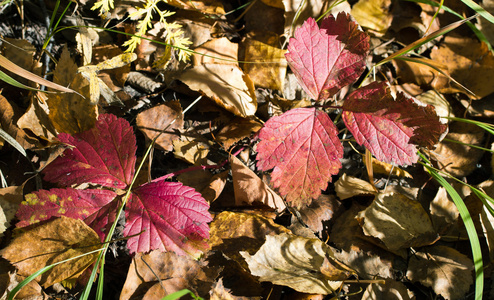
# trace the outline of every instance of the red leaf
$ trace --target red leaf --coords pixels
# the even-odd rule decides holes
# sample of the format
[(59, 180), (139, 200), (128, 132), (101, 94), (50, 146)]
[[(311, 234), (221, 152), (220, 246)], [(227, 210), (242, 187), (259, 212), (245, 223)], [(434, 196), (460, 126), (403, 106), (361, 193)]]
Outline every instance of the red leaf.
[(328, 115), (314, 108), (297, 108), (289, 111), (279, 116), (270, 118), (261, 130), (259, 136), (261, 140), (257, 147), (258, 168), (262, 170), (274, 169), (271, 176), (274, 186), (278, 188), (282, 196), (286, 196), (286, 201), (299, 208), (310, 203), (312, 198), (317, 198), (326, 187), (332, 176), (338, 173), (341, 166), (339, 159), (343, 157), (343, 148), (337, 136), (338, 131)]
[(101, 236), (104, 238), (104, 229), (107, 223), (103, 222), (92, 224), (91, 220), (98, 214), (106, 213), (106, 220), (112, 211), (114, 216), (116, 210), (106, 210), (104, 207), (116, 201), (111, 201), (118, 195), (112, 191), (95, 189), (79, 190), (70, 188), (62, 189), (54, 189), (48, 190), (42, 190), (26, 195), (18, 210), (16, 215), (20, 221), (17, 223), (17, 227), (23, 227), (54, 217), (65, 216), (70, 218), (83, 220)]
[(418, 160), (416, 145), (430, 147), (436, 144), (440, 136), (446, 129), (446, 125), (441, 123), (432, 106), (420, 106), (400, 92), (394, 100), (386, 83), (373, 82), (365, 87), (358, 89), (348, 96), (343, 106), (343, 119), (347, 127), (352, 133), (357, 142), (369, 149), (378, 160), (399, 165), (410, 165)]
[(292, 70), (306, 93), (312, 98), (319, 101), (328, 99), (336, 93), (343, 87), (355, 81), (361, 74), (365, 67), (365, 59), (369, 50), (369, 37), (359, 29), (357, 24), (353, 22), (347, 13), (339, 13), (336, 20), (332, 15), (323, 20), (320, 29), (311, 17), (300, 27), (295, 32), (295, 37), (290, 39), (286, 58)]
[(63, 142), (74, 147), (73, 149), (68, 149), (64, 152), (64, 156), (58, 158), (44, 169), (45, 180), (57, 183), (62, 186), (69, 186), (73, 184), (92, 183), (98, 184), (109, 187), (120, 188), (125, 188), (131, 181), (134, 173), (136, 144), (135, 136), (132, 128), (126, 120), (122, 119), (117, 119), (115, 115), (103, 114), (99, 118), (94, 128), (90, 130), (72, 136), (68, 134), (62, 133), (58, 135), (58, 139)]
[(209, 228), (207, 223), (213, 220), (208, 210), (210, 205), (194, 189), (177, 182), (156, 181), (140, 186), (134, 193), (127, 204), (126, 211), (126, 223), (124, 235), (129, 236), (137, 234), (144, 230), (140, 235), (129, 238), (127, 244), (131, 253), (138, 252), (146, 252), (157, 249), (176, 252), (178, 254), (188, 253), (194, 256), (198, 256), (202, 249), (207, 249), (207, 243), (203, 241), (209, 237)]

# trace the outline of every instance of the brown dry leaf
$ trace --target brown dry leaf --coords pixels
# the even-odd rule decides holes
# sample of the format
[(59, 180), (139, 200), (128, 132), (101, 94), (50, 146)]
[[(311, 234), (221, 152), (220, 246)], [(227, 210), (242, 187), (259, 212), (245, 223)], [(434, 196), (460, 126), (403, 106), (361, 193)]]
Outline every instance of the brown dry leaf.
[(398, 167), (388, 163), (382, 162), (374, 158), (372, 158), (372, 166), (374, 174), (382, 174), (388, 176), (390, 175), (400, 177), (413, 178), (408, 172)]
[(77, 73), (77, 66), (71, 57), (65, 46), (54, 72), (54, 82), (63, 86), (69, 86), (77, 92), (84, 96), (84, 98), (74, 93), (70, 94), (48, 94), (49, 117), (57, 131), (73, 134), (88, 130), (94, 127), (97, 118), (98, 112), (97, 106), (90, 103), (89, 85), (82, 75)]
[[(15, 295), (15, 299), (34, 300), (42, 300), (49, 299), (48, 295), (44, 292), (42, 288), (35, 280), (31, 281), (25, 286)], [(6, 286), (0, 286), (0, 299), (7, 299), (8, 293), (14, 289), (19, 283), (25, 279), (25, 277), (17, 275), (16, 272), (10, 272), (6, 273), (0, 274), (0, 282)]]
[(191, 0), (193, 1), (187, 0), (171, 0), (167, 2), (170, 5), (183, 9), (190, 10), (199, 11), (205, 14), (217, 14), (221, 15), (225, 14), (225, 10), (224, 10), (222, 2), (217, 0)]
[(378, 238), (383, 241), (387, 248), (391, 250), (397, 250), (402, 248), (423, 246), (432, 244), (439, 238), (433, 227), (429, 217), (418, 201), (413, 200), (400, 194), (394, 193), (389, 193), (385, 194), (378, 194), (370, 206), (358, 214), (358, 218), (366, 235), (372, 236)]
[(210, 235), (209, 244), (213, 250), (219, 250), (227, 257), (234, 260), (242, 265), (246, 269), (248, 269), (246, 263), (238, 251), (247, 251), (253, 254), (260, 248), (265, 241), (266, 236), (283, 233), (290, 233), (290, 231), (283, 226), (275, 224), (272, 220), (256, 214), (239, 213), (224, 211), (215, 217), (213, 221), (210, 225)]
[(236, 117), (224, 127), (220, 130), (216, 136), (216, 140), (223, 145), (224, 149), (229, 149), (233, 144), (244, 138), (249, 137), (253, 133), (258, 131), (263, 127), (260, 123), (254, 120)]
[(10, 225), (10, 223), (13, 219), (21, 202), (23, 201), (23, 186), (11, 186), (9, 187), (0, 189), (0, 237), (2, 237), (4, 232)]
[(454, 203), (450, 198), (445, 188), (444, 187), (440, 187), (435, 197), (430, 204), (430, 216), (434, 227), (438, 233), (442, 235), (448, 232), (453, 227), (457, 230), (456, 222), (458, 221), (459, 213), (458, 209)]
[(169, 151), (173, 151), (173, 142), (179, 139), (179, 135), (175, 131), (183, 128), (183, 122), (182, 109), (179, 101), (172, 101), (159, 105), (155, 106), (138, 114), (136, 120), (137, 126), (149, 140), (153, 140), (162, 130), (166, 130), (156, 139), (156, 143), (162, 150)]
[(367, 28), (373, 33), (379, 36), (383, 36), (390, 26), (394, 16), (390, 12), (391, 0), (360, 0), (352, 7), (351, 14), (356, 20), (361, 27)]
[[(215, 101), (215, 103), (238, 116), (244, 117), (253, 116), (256, 111), (257, 107), (254, 85), (249, 76), (243, 73), (237, 62), (233, 62), (237, 59), (237, 44), (231, 43), (225, 38), (215, 39), (206, 43), (199, 48), (194, 50), (199, 53), (194, 55), (195, 66), (181, 74), (178, 79), (188, 85), (190, 89), (201, 92), (210, 98)], [(199, 54), (211, 55), (216, 58), (207, 57)], [(218, 58), (227, 59), (228, 61), (218, 59)]]
[(197, 191), (200, 191), (208, 186), (209, 186), (213, 176), (209, 170), (204, 169), (201, 169), (197, 170), (192, 170), (181, 174), (177, 176), (177, 179), (185, 185), (193, 188)]
[[(37, 146), (38, 142), (35, 138), (30, 137), (21, 129), (16, 125), (16, 121), (18, 117), (17, 111), (16, 107), (7, 100), (4, 96), (0, 94), (0, 128), (7, 133), (13, 138), (21, 145), (23, 149), (29, 149)], [(3, 138), (0, 138), (0, 141), (3, 142)]]
[[(392, 60), (393, 65), (397, 70), (397, 74), (403, 82), (414, 83), (423, 88), (428, 88), (436, 90), (443, 90), (448, 86), (449, 82), (448, 75), (449, 77), (448, 66), (426, 58), (421, 58), (419, 59), (413, 59), (416, 61), (411, 61), (399, 59)], [(428, 65), (434, 66), (444, 72), (446, 74), (442, 74)]]
[[(17, 66), (35, 74), (39, 76), (41, 73), (42, 63), (36, 60), (34, 60), (34, 56), (37, 55), (37, 50), (32, 44), (25, 40), (8, 38), (2, 38), (6, 40), (6, 42), (2, 43), (2, 51), (4, 56), (10, 61)], [(36, 87), (36, 84), (32, 81), (14, 74), (8, 74), (13, 78), (19, 82), (27, 86)]]
[[(490, 260), (493, 261), (494, 259), (494, 218), (490, 212), (488, 207), (484, 203), (482, 210), (480, 214), (480, 222), (482, 227), (482, 231), (487, 243), (489, 251)], [(483, 182), (476, 187), (480, 189), (490, 196), (494, 195), (494, 181), (490, 179)], [(492, 204), (490, 204), (490, 205), (492, 209)]]
[(254, 84), (260, 87), (277, 90), (283, 90), (283, 86), (287, 68), (287, 63), (284, 55), (287, 50), (280, 49), (279, 37), (276, 35), (266, 35), (258, 34), (253, 37), (249, 37), (245, 39), (242, 45), (245, 50), (245, 61), (250, 62), (243, 65), (243, 69), (247, 75), (249, 75)]
[[(482, 98), (494, 92), (494, 86), (490, 85), (490, 80), (494, 75), (494, 57), (492, 53), (488, 48), (486, 44), (480, 42), (476, 39), (464, 37), (457, 37), (446, 35), (444, 42), (438, 47), (434, 47), (431, 53), (431, 59), (439, 63), (446, 65), (451, 76), (475, 94), (477, 97), (467, 94), (470, 98), (478, 99)], [(444, 93), (465, 92), (464, 90), (456, 86), (451, 85), (438, 91)]]
[[(303, 0), (282, 0), (285, 11), (284, 17), (285, 17), (284, 31), (284, 35), (289, 37), (293, 36), (295, 29), (303, 24), (304, 21), (310, 17), (315, 18), (319, 17), (323, 12), (324, 1), (312, 0), (307, 1)], [(279, 7), (276, 4), (271, 6)]]
[(335, 184), (335, 188), (338, 198), (341, 200), (347, 199), (359, 195), (375, 195), (376, 191), (373, 186), (367, 181), (362, 180), (352, 176), (348, 176), (345, 172), (337, 181)]
[(255, 255), (251, 255), (247, 252), (240, 252), (247, 262), (252, 274), (260, 277), (260, 281), (266, 281), (281, 285), (288, 286), (300, 292), (319, 294), (331, 294), (342, 285), (342, 280), (346, 279), (355, 272), (335, 259), (331, 249), (319, 239), (311, 239), (283, 233), (285, 234), (266, 236), (266, 241)]
[(465, 255), (449, 247), (443, 246), (433, 246), (423, 248), (420, 252), (416, 252), (410, 259), (406, 276), (412, 281), (419, 282), (424, 285), (433, 289), (436, 294), (441, 295), (446, 299), (454, 300), (463, 298), (468, 291), (473, 281), (473, 262)]
[(266, 184), (250, 169), (246, 166), (235, 156), (230, 156), (230, 165), (231, 163), (233, 181), (235, 196), (235, 203), (238, 205), (252, 204), (255, 202), (261, 203), (274, 209), (278, 212), (282, 212), (286, 207), (281, 197)]
[(484, 151), (469, 146), (447, 141), (446, 139), (449, 139), (466, 144), (470, 144), (482, 147), (485, 133), (483, 129), (473, 124), (461, 122), (452, 122), (449, 126), (449, 132), (444, 140), (439, 144), (434, 152), (440, 169), (447, 172), (456, 177), (460, 177), (467, 176), (475, 170), (477, 162), (479, 161), (484, 153)]
[(173, 140), (174, 155), (179, 158), (185, 161), (195, 165), (200, 165), (205, 163), (205, 160), (209, 152), (209, 148), (208, 145), (195, 139), (192, 137), (181, 135), (179, 140)]
[[(478, 17), (477, 15), (477, 23), (476, 25), (484, 35), (491, 44), (491, 45), (494, 44), (494, 24), (489, 21), (485, 19), (479, 15)], [(482, 0), (479, 4), (486, 10), (493, 15), (494, 11), (494, 1), (492, 0)]]
[[(38, 226), (30, 227), (24, 230), (5, 248), (0, 251), (0, 255), (17, 267), (19, 275), (28, 276), (42, 268), (54, 263), (61, 261), (96, 250), (101, 247), (100, 239), (94, 230), (92, 229), (81, 220), (69, 219), (71, 218), (63, 217), (50, 220)], [(44, 288), (67, 279), (76, 278), (97, 259), (98, 251), (56, 266), (39, 276), (37, 280)]]
[(217, 199), (219, 197), (223, 190), (225, 186), (227, 177), (228, 177), (229, 173), (228, 169), (227, 171), (222, 172), (214, 175), (210, 180), (209, 184), (201, 190), (201, 194), (205, 200), (211, 203)]
[(338, 201), (334, 195), (327, 195), (321, 194), (317, 200), (312, 202), (308, 207), (304, 207), (299, 211), (301, 218), (306, 225), (314, 232), (321, 232), (323, 229), (323, 222), (331, 219), (335, 213), (341, 207), (341, 203)]
[(234, 296), (230, 293), (229, 289), (226, 289), (223, 284), (223, 278), (220, 278), (213, 286), (209, 294), (210, 294), (210, 300), (241, 300), (246, 299), (243, 297), (238, 297)]
[(49, 117), (49, 109), (46, 101), (47, 97), (45, 93), (39, 92), (31, 99), (31, 102), (27, 110), (21, 118), (17, 121), (17, 125), (22, 129), (29, 130), (39, 138), (51, 142), (55, 139), (57, 134), (55, 129)]
[[(186, 288), (201, 296), (205, 296), (208, 292), (214, 278), (209, 278), (203, 270), (204, 265), (200, 262), (188, 256), (180, 256), (172, 252), (163, 252), (155, 250), (147, 254), (139, 253), (132, 259), (128, 274), (119, 299), (147, 299), (145, 300), (160, 299), (167, 295)], [(159, 280), (161, 278), (161, 285)]]
[(343, 250), (334, 254), (337, 259), (353, 269), (357, 272), (359, 278), (364, 279), (389, 278), (393, 278), (393, 267), (392, 263), (388, 261), (384, 261), (377, 255), (369, 254), (363, 251), (358, 253), (356, 251), (352, 250), (348, 252)]
[[(429, 104), (434, 106), (437, 115), (441, 117), (455, 117), (453, 110), (449, 102), (445, 99), (443, 95), (434, 90), (430, 90), (426, 92), (416, 96), (417, 100), (425, 104)], [(445, 120), (444, 118), (440, 120)]]
[(386, 279), (384, 284), (371, 284), (367, 287), (362, 296), (362, 300), (373, 300), (377, 299), (396, 300), (410, 300), (415, 299), (413, 293), (409, 291), (405, 285), (401, 282), (391, 279)]

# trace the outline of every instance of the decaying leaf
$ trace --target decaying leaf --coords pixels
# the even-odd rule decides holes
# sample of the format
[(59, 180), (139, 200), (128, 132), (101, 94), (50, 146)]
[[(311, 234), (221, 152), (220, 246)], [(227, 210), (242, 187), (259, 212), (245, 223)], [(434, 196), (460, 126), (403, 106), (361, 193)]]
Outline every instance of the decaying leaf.
[(180, 139), (173, 141), (174, 153), (175, 156), (188, 162), (195, 165), (200, 165), (204, 163), (207, 156), (209, 152), (209, 147), (204, 143), (192, 137), (184, 135), (180, 135)]
[(323, 229), (323, 222), (328, 221), (332, 218), (335, 212), (339, 210), (341, 205), (334, 195), (320, 195), (317, 200), (312, 202), (309, 206), (300, 209), (300, 216), (306, 225), (314, 232), (321, 232)]
[(230, 156), (230, 161), (232, 168), (232, 173), (235, 195), (235, 201), (237, 205), (248, 204), (252, 204), (256, 202), (264, 204), (274, 209), (279, 212), (283, 211), (286, 207), (281, 197), (277, 194), (266, 184), (251, 170), (246, 166), (235, 156)]
[(90, 94), (89, 85), (82, 75), (77, 73), (77, 66), (71, 57), (67, 48), (64, 48), (53, 74), (54, 82), (63, 86), (69, 86), (80, 94), (48, 94), (49, 118), (58, 132), (73, 134), (91, 129), (94, 125), (96, 121), (98, 113), (97, 106), (90, 104)]
[(230, 122), (221, 129), (216, 136), (217, 141), (223, 144), (225, 149), (229, 149), (233, 144), (242, 139), (248, 137), (253, 133), (257, 132), (262, 126), (260, 123), (254, 120), (237, 117)]
[(358, 216), (365, 234), (378, 238), (383, 241), (387, 248), (391, 250), (397, 250), (401, 248), (423, 246), (432, 244), (439, 239), (439, 238), (433, 227), (429, 217), (418, 201), (412, 200), (400, 194), (392, 193), (386, 194), (378, 194), (370, 206), (358, 214)]
[(410, 259), (406, 276), (413, 281), (417, 281), (424, 285), (432, 288), (436, 294), (442, 295), (446, 299), (453, 300), (458, 299), (462, 299), (468, 291), (473, 281), (473, 263), (471, 259), (457, 251), (449, 247), (443, 246), (433, 246), (424, 248), (420, 251), (415, 253)]
[(334, 254), (337, 259), (355, 270), (361, 279), (389, 278), (393, 278), (393, 266), (392, 262), (380, 259), (380, 256), (374, 254), (370, 254), (364, 251), (360, 252), (356, 252), (355, 250), (351, 250), (348, 252), (343, 250)]
[(193, 68), (189, 69), (182, 73), (179, 79), (189, 86), (190, 89), (201, 92), (210, 98), (217, 104), (236, 115), (245, 118), (251, 116), (256, 112), (257, 106), (254, 85), (248, 75), (244, 74), (236, 62), (236, 56), (224, 55), (232, 52), (236, 53), (237, 45), (230, 42), (225, 38), (209, 41), (194, 51), (214, 57), (202, 56), (195, 60), (196, 64)]
[(390, 10), (392, 1), (388, 0), (360, 0), (352, 7), (351, 14), (362, 27), (370, 29), (372, 33), (373, 33), (379, 36), (383, 35), (387, 31), (390, 26), (393, 19), (393, 16)]
[[(28, 229), (19, 234), (8, 246), (0, 251), (0, 255), (16, 266), (20, 275), (28, 276), (42, 268), (54, 263), (58, 262), (84, 254), (102, 247), (98, 235), (82, 221), (64, 217), (60, 217), (46, 222), (40, 225)], [(97, 259), (98, 253), (94, 252), (56, 266), (36, 278), (42, 286), (47, 287), (67, 279), (76, 278)]]
[(335, 183), (335, 188), (338, 198), (341, 200), (347, 199), (357, 195), (375, 195), (376, 191), (372, 185), (368, 181), (362, 180), (352, 176), (348, 176), (345, 172)]
[(353, 271), (336, 260), (332, 252), (329, 247), (318, 239), (312, 239), (286, 234), (271, 236), (266, 236), (266, 242), (255, 255), (251, 255), (247, 252), (240, 252), (247, 262), (253, 275), (259, 276), (261, 281), (268, 281), (275, 284), (288, 286), (296, 290), (301, 292), (323, 294), (330, 294), (340, 287), (343, 280), (352, 275)]
[(159, 299), (174, 292), (187, 288), (197, 294), (203, 296), (208, 292), (212, 279), (207, 276), (202, 269), (203, 265), (199, 262), (188, 256), (180, 256), (172, 252), (163, 252), (155, 250), (147, 254), (137, 254), (132, 260), (126, 280), (120, 295), (120, 299), (135, 299), (139, 298), (144, 300)]
[(386, 279), (383, 284), (371, 284), (367, 287), (362, 296), (362, 300), (382, 299), (393, 300), (411, 300), (416, 299), (413, 293), (407, 289), (407, 288), (402, 282), (396, 281), (392, 279)]
[(13, 219), (19, 206), (23, 199), (23, 185), (21, 186), (13, 186), (5, 188), (0, 189), (0, 237), (2, 237), (4, 232), (10, 225), (10, 223)]
[(166, 151), (173, 151), (173, 141), (179, 139), (179, 137), (174, 131), (174, 130), (183, 128), (183, 119), (182, 110), (179, 101), (172, 101), (164, 104), (155, 106), (138, 114), (136, 122), (138, 127), (149, 140), (153, 140), (163, 129), (164, 131), (156, 140), (156, 144), (162, 149)]
[(286, 196), (286, 200), (294, 206), (298, 208), (311, 203), (313, 198), (317, 198), (331, 180), (331, 176), (337, 174), (342, 165), (339, 159), (343, 157), (343, 147), (337, 136), (338, 130), (327, 114), (314, 108), (297, 108), (289, 111), (279, 116), (270, 118), (259, 133), (260, 142), (257, 147), (257, 165), (259, 169), (264, 170), (274, 169), (271, 176), (274, 187), (279, 188), (281, 196)]

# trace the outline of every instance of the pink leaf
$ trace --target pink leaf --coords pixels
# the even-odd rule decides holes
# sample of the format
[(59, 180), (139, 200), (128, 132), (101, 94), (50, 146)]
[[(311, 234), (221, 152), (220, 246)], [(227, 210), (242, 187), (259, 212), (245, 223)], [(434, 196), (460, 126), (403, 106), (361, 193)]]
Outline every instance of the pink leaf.
[(418, 160), (416, 145), (430, 147), (437, 143), (440, 136), (446, 129), (446, 125), (441, 123), (432, 106), (420, 106), (411, 99), (400, 93), (394, 100), (386, 83), (373, 82), (365, 87), (358, 89), (348, 96), (343, 106), (343, 119), (347, 127), (352, 133), (357, 142), (369, 149), (378, 160), (389, 163), (395, 163), (399, 165), (411, 165)]
[(70, 188), (62, 189), (54, 189), (48, 190), (42, 190), (26, 195), (17, 212), (17, 216), (20, 221), (17, 224), (18, 227), (23, 227), (54, 217), (65, 216), (70, 218), (83, 220), (98, 233), (100, 237), (104, 237), (104, 229), (107, 223), (101, 222), (97, 224), (91, 224), (90, 220), (96, 215), (104, 213), (107, 219), (112, 211), (114, 216), (116, 210), (105, 210), (104, 207), (116, 201), (111, 201), (118, 195), (112, 191), (95, 189), (79, 190)]
[(359, 29), (357, 24), (351, 20), (349, 15), (345, 13), (339, 13), (336, 20), (332, 15), (323, 20), (320, 30), (314, 19), (310, 18), (300, 27), (295, 32), (295, 37), (290, 39), (286, 58), (292, 70), (306, 93), (312, 98), (319, 101), (328, 99), (345, 86), (355, 81), (362, 73), (365, 67), (365, 59), (369, 50), (369, 37)]
[(136, 144), (135, 136), (132, 128), (126, 120), (122, 119), (117, 119), (115, 115), (103, 114), (99, 118), (94, 128), (90, 130), (72, 136), (68, 134), (62, 133), (58, 135), (58, 139), (63, 142), (74, 147), (65, 151), (63, 156), (58, 158), (44, 169), (44, 179), (48, 181), (55, 182), (62, 186), (69, 186), (73, 184), (90, 183), (98, 184), (109, 187), (120, 188), (124, 188), (131, 182), (134, 172)]
[(274, 169), (271, 176), (274, 186), (279, 189), (282, 196), (286, 196), (286, 201), (299, 208), (310, 203), (312, 198), (317, 198), (326, 187), (332, 176), (338, 173), (341, 166), (339, 159), (343, 157), (343, 148), (337, 136), (338, 131), (328, 115), (314, 108), (297, 108), (289, 111), (279, 116), (270, 118), (261, 130), (259, 136), (261, 140), (257, 147), (257, 167), (262, 170)]
[(124, 232), (124, 236), (139, 235), (129, 238), (127, 244), (131, 253), (138, 252), (146, 252), (157, 249), (164, 251), (173, 251), (179, 254), (189, 253), (194, 256), (200, 255), (200, 250), (207, 249), (207, 243), (203, 241), (209, 237), (209, 228), (207, 223), (213, 220), (208, 210), (210, 205), (194, 189), (177, 182), (155, 181), (138, 187), (126, 206), (126, 224)]

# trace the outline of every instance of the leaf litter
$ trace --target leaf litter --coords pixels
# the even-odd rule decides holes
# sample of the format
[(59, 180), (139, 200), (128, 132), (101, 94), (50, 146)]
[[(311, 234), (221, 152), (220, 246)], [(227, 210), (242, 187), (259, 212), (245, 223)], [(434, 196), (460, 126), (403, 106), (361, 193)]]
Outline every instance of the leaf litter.
[[(426, 34), (457, 21), (441, 11), (434, 20), (435, 7), (425, 4), (362, 0), (335, 6), (332, 14), (315, 22), (327, 8), (319, 1), (259, 1), (234, 19), (224, 13), (235, 8), (235, 4), (215, 1), (169, 1), (174, 13), (166, 23), (153, 21), (146, 36), (169, 43), (161, 46), (143, 39), (134, 53), (121, 53), (122, 39), (113, 32), (82, 27), (76, 37), (55, 35), (51, 81), (78, 93), (29, 93), (1, 82), (1, 128), (28, 150), (29, 162), (5, 142), (0, 151), (3, 190), (0, 194), (2, 245), (0, 255), (10, 263), (0, 273), (9, 286), (0, 285), (4, 296), (23, 278), (51, 264), (102, 248), (104, 239), (116, 240), (111, 246), (117, 256), (108, 253), (105, 276), (119, 284), (105, 288), (105, 298), (113, 287), (115, 299), (157, 299), (185, 288), (206, 299), (328, 299), (332, 297), (352, 299), (434, 299), (463, 299), (473, 291), (474, 267), (459, 212), (443, 187), (438, 187), (423, 170), (418, 152), (428, 157), (441, 170), (491, 195), (491, 154), (477, 147), (489, 148), (490, 136), (478, 127), (440, 118), (458, 116), (490, 122), (488, 81), (492, 58), (489, 47), (462, 27), (417, 48), (420, 59), (394, 60), (392, 64), (376, 66), (381, 60)], [(85, 286), (96, 252), (63, 263), (38, 277), (16, 296), (22, 298), (76, 294)], [(470, 212), (486, 254), (484, 266), (493, 259), (491, 202), (471, 194), (460, 183), (455, 185)], [(41, 43), (37, 39), (22, 40), (20, 35), (2, 40), (1, 54), (17, 65), (37, 75), (44, 75), (39, 58)], [(135, 20), (122, 18), (138, 9), (121, 2), (109, 16), (123, 20), (111, 30), (137, 32)], [(193, 47), (193, 61), (184, 62), (182, 49), (170, 47), (169, 42)], [(147, 147), (153, 147), (136, 184), (132, 183)], [(149, 81), (145, 83), (125, 82), (130, 71)], [(19, 17), (8, 3), (0, 13), (13, 12), (2, 24)], [(447, 7), (469, 15), (462, 3), (447, 3)], [(186, 113), (181, 112), (201, 94), (202, 98)], [(286, 79), (294, 75), (303, 91)], [(111, 237), (107, 236), (114, 221), (118, 231)], [(39, 89), (35, 82), (19, 79), (24, 84)], [(375, 66), (375, 80), (366, 73)], [(85, 18), (90, 27), (101, 23)], [(124, 202), (123, 213), (117, 220), (117, 212)], [(62, 286), (63, 293), (46, 288)], [(26, 28), (40, 25), (29, 21)], [(368, 160), (366, 149), (375, 157)]]

